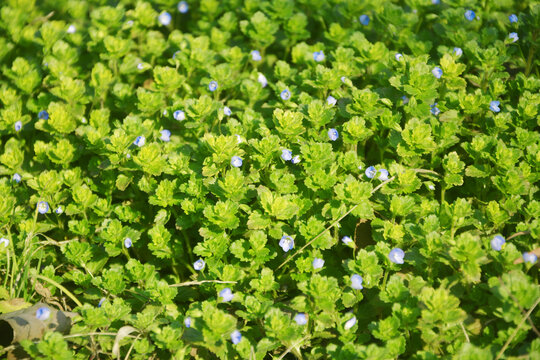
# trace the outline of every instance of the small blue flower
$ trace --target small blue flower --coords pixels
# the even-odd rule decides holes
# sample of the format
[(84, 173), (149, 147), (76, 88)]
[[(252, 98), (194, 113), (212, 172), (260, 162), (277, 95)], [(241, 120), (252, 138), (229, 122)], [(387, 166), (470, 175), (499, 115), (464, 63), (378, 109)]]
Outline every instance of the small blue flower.
[(267, 79), (264, 74), (260, 73), (259, 72), (257, 81), (260, 83), (263, 88), (267, 86), (268, 82), (267, 83)]
[(280, 93), (280, 97), (284, 100), (289, 100), (291, 96), (290, 90), (286, 89), (284, 90)]
[(432, 4), (435, 5), (436, 5), (440, 4), (440, 0), (432, 0)]
[(347, 79), (348, 78), (344, 76), (340, 76), (342, 77), (340, 78), (342, 83), (345, 83)]
[(525, 263), (529, 262), (529, 263), (533, 264), (537, 262), (537, 255), (531, 252), (524, 252), (523, 255), (523, 259)]
[(217, 81), (211, 80), (208, 86), (208, 87), (211, 92), (214, 92), (216, 89), (217, 91), (218, 85)]
[(44, 214), (48, 212), (49, 210), (49, 206), (48, 202), (44, 201), (41, 201), (37, 203), (37, 209), (40, 214)]
[(347, 321), (344, 325), (344, 329), (347, 330), (348, 330), (354, 326), (356, 324), (357, 320), (355, 316), (352, 317), (352, 318)]
[(513, 32), (509, 34), (509, 39), (512, 39), (512, 43), (513, 41), (514, 43), (518, 41), (519, 39), (518, 34), (515, 32)]
[(370, 166), (365, 170), (365, 174), (367, 178), (373, 179), (375, 176), (377, 172), (377, 171), (374, 166)]
[(185, 1), (181, 1), (177, 4), (177, 8), (180, 13), (184, 14), (188, 12), (189, 8), (188, 3)]
[(59, 205), (55, 211), (56, 214), (62, 214), (63, 212), (63, 208), (60, 206)]
[(161, 131), (160, 130), (161, 135), (160, 139), (163, 141), (168, 142), (170, 141), (171, 132), (169, 130), (165, 129)]
[(323, 259), (318, 258), (314, 258), (312, 265), (314, 269), (319, 269), (323, 267), (325, 262)]
[(389, 172), (384, 168), (379, 170), (379, 174), (378, 179), (381, 181), (387, 181), (388, 179)]
[(224, 115), (229, 116), (233, 115), (232, 114), (232, 112), (230, 108), (226, 106), (223, 109)]
[(142, 136), (138, 136), (133, 143), (135, 145), (139, 147), (141, 147), (145, 145), (145, 141), (146, 141), (145, 137), (141, 135)]
[(235, 136), (237, 140), (237, 144), (239, 144), (243, 142), (242, 138), (239, 134), (235, 134)]
[(193, 265), (194, 269), (198, 271), (202, 270), (205, 266), (205, 264), (204, 260), (200, 259), (198, 259)]
[(143, 70), (144, 68), (144, 64), (142, 63), (138, 63), (137, 65), (137, 69), (139, 70)]
[(326, 100), (328, 105), (332, 106), (336, 105), (337, 101), (334, 97), (330, 95), (331, 96), (328, 96)]
[(354, 289), (359, 290), (363, 289), (363, 284), (362, 286), (363, 281), (363, 277), (358, 274), (353, 274), (351, 277), (351, 287)]
[(132, 242), (131, 238), (127, 237), (124, 241), (124, 245), (126, 248), (130, 248), (132, 246)]
[(242, 166), (243, 162), (242, 158), (241, 158), (238, 156), (233, 156), (231, 159), (231, 164), (233, 167), (237, 167), (237, 168)]
[(7, 248), (9, 244), (9, 240), (6, 238), (1, 238), (0, 241), (0, 245), (3, 245), (5, 249), (6, 248)]
[(369, 16), (364, 14), (359, 17), (359, 20), (362, 25), (367, 26), (369, 24), (370, 20)]
[(287, 149), (283, 149), (282, 152), (281, 157), (284, 161), (288, 161), (292, 160), (292, 153), (291, 151)]
[(325, 60), (325, 56), (323, 51), (321, 50), (322, 51), (317, 51), (313, 53), (313, 59), (317, 62), (321, 62)]
[(505, 243), (505, 239), (504, 237), (500, 235), (496, 235), (491, 241), (491, 246), (493, 250), (497, 251), (501, 251), (502, 247)]
[(455, 56), (460, 57), (463, 53), (462, 49), (458, 47), (454, 47), (453, 51), (454, 55), (457, 55)]
[(332, 128), (328, 130), (328, 136), (331, 141), (335, 141), (339, 138), (339, 134), (337, 130), (333, 128)]
[(13, 181), (17, 182), (15, 183), (20, 183), (20, 182), (22, 179), (21, 175), (17, 173), (16, 172), (13, 176)]
[(403, 55), (400, 53), (396, 53), (395, 56), (395, 60), (397, 61), (401, 61), (399, 60), (403, 59)]
[(404, 258), (405, 254), (403, 250), (399, 248), (395, 248), (391, 250), (388, 256), (391, 262), (395, 263), (396, 264), (403, 264), (404, 262)]
[(241, 340), (242, 336), (240, 332), (237, 330), (235, 330), (231, 333), (230, 338), (231, 336), (231, 340), (235, 345), (238, 344)]
[(168, 114), (168, 110), (166, 109), (165, 108), (162, 112), (163, 116), (169, 115)]
[(429, 184), (428, 187), (430, 190), (435, 190), (435, 186), (433, 184)]
[(174, 52), (172, 58), (174, 61), (176, 58), (181, 52), (182, 51), (178, 50)]
[(187, 327), (185, 328), (190, 328), (191, 326), (192, 321), (191, 317), (186, 317), (184, 320), (184, 325)]
[(15, 131), (18, 132), (22, 129), (22, 121), (18, 120), (20, 121), (15, 122), (14, 127)]
[(305, 313), (299, 313), (295, 315), (294, 320), (298, 325), (306, 325), (307, 323), (307, 318)]
[(172, 19), (171, 14), (165, 11), (161, 13), (158, 18), (159, 22), (164, 26), (168, 26), (171, 22)]
[(219, 295), (223, 300), (221, 301), (225, 302), (228, 302), (232, 300), (234, 296), (231, 289), (227, 287), (227, 288), (222, 289), (219, 293)]
[(182, 121), (185, 120), (186, 116), (184, 111), (180, 110), (176, 110), (173, 114), (174, 119), (178, 121)]
[(464, 15), (467, 20), (470, 21), (474, 20), (475, 16), (475, 15), (474, 11), (470, 10), (466, 10), (468, 11), (465, 11)]
[(99, 302), (98, 305), (99, 309), (101, 307), (106, 300), (106, 298), (104, 297), (102, 297)]
[(37, 309), (36, 314), (36, 318), (39, 320), (43, 321), (47, 320), (50, 316), (51, 312), (49, 308), (47, 307), (41, 307)]
[(47, 111), (45, 110), (43, 110), (38, 113), (38, 118), (40, 119), (47, 120), (49, 119), (49, 115)]
[(496, 113), (500, 112), (500, 106), (499, 108), (500, 102), (495, 100), (493, 101), (491, 101), (489, 107), (490, 110)]
[(283, 235), (281, 239), (280, 238), (279, 246), (284, 250), (282, 251), (287, 252), (290, 250), (294, 247), (294, 240), (291, 236), (287, 235)]
[(516, 14), (511, 14), (510, 16), (509, 14), (509, 19), (510, 23), (516, 23), (518, 22), (518, 18)]
[(348, 236), (343, 236), (345, 237), (342, 237), (341, 241), (346, 245), (350, 244), (350, 242), (351, 244), (353, 240)]
[(262, 58), (260, 52), (258, 50), (255, 50), (251, 51), (252, 60), (257, 62), (262, 60)]
[(433, 103), (435, 104), (430, 105), (431, 109), (430, 111), (434, 116), (438, 116), (440, 113), (440, 109), (437, 107), (438, 103)]
[(405, 105), (409, 102), (409, 98), (406, 96), (404, 95), (401, 97), (403, 105)]
[(434, 69), (433, 67), (432, 74), (438, 79), (440, 79), (442, 77), (443, 73), (442, 69), (439, 68), (441, 67), (435, 67)]
[(76, 28), (72, 23), (68, 28), (66, 32), (69, 34), (72, 34), (76, 32)]
[(295, 155), (291, 160), (292, 163), (294, 164), (298, 164), (301, 160), (299, 156), (300, 155)]
[(128, 159), (132, 157), (131, 156), (128, 152), (126, 155), (127, 160)]

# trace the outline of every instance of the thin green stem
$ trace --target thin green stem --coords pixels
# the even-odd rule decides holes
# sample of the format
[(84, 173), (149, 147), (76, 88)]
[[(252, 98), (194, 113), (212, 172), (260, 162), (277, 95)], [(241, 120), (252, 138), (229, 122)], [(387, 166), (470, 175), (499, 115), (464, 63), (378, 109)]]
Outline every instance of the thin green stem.
[(41, 280), (45, 281), (56, 287), (63, 292), (75, 302), (79, 307), (83, 306), (81, 302), (76, 298), (74, 294), (73, 294), (62, 285), (55, 281), (45, 276), (39, 274), (35, 274), (34, 277)]

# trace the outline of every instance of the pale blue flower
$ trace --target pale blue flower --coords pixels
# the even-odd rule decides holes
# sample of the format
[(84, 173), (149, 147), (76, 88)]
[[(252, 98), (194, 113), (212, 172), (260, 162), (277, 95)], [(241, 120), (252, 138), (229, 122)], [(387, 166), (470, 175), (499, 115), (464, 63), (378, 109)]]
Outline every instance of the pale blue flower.
[(217, 91), (218, 85), (217, 81), (211, 80), (208, 86), (208, 87), (211, 92), (214, 92), (216, 89)]
[(0, 245), (3, 245), (5, 249), (6, 248), (7, 248), (9, 244), (9, 240), (6, 238), (2, 238), (4, 237), (0, 238)]
[(186, 119), (186, 116), (184, 111), (180, 110), (176, 110), (173, 114), (174, 119), (178, 121), (182, 121)]
[(49, 308), (44, 306), (37, 309), (36, 314), (36, 318), (39, 320), (44, 321), (48, 319), (50, 317), (51, 313), (50, 309)]
[(399, 60), (403, 59), (403, 55), (400, 53), (396, 53), (395, 56), (395, 60), (397, 61), (401, 61)]
[(131, 158), (131, 154), (129, 153), (127, 153), (126, 156), (127, 159)]
[(267, 79), (264, 74), (260, 73), (259, 72), (257, 81), (260, 83), (263, 88), (267, 86), (268, 82), (267, 83)]
[(369, 24), (370, 20), (369, 16), (364, 14), (359, 17), (359, 19), (360, 23), (365, 26), (367, 26)]
[(242, 166), (243, 162), (242, 158), (241, 158), (238, 156), (233, 156), (231, 159), (231, 164), (233, 167), (237, 167), (237, 168)]
[(470, 10), (466, 10), (468, 11), (465, 11), (464, 15), (467, 20), (470, 21), (474, 20), (475, 16), (475, 15), (474, 11)]
[(68, 34), (72, 34), (76, 32), (76, 27), (72, 24), (68, 27), (67, 32)]
[(223, 111), (224, 115), (229, 116), (233, 115), (232, 114), (232, 112), (230, 108), (226, 106), (223, 109)]
[(333, 128), (332, 128), (328, 130), (328, 136), (331, 141), (335, 141), (339, 138), (339, 134), (337, 130)]
[(354, 326), (356, 324), (357, 320), (355, 316), (352, 317), (352, 318), (347, 321), (344, 325), (344, 329), (347, 330), (348, 330)]
[(505, 239), (504, 237), (500, 235), (495, 235), (497, 236), (494, 236), (490, 243), (493, 250), (497, 251), (501, 251), (502, 247), (505, 243)]
[(442, 77), (443, 73), (442, 69), (440, 67), (436, 67), (432, 69), (432, 74), (438, 79), (440, 79)]
[(20, 182), (22, 179), (21, 175), (17, 173), (16, 172), (13, 176), (13, 181), (17, 182), (15, 183), (20, 183)]
[(289, 100), (291, 96), (290, 90), (286, 89), (284, 90), (280, 93), (280, 97), (284, 100)]
[(491, 101), (489, 107), (490, 110), (496, 113), (500, 112), (500, 106), (499, 108), (500, 102), (495, 100), (493, 101)]
[(431, 109), (430, 111), (434, 116), (438, 116), (440, 113), (440, 109), (437, 107), (438, 103), (433, 103), (435, 104), (430, 105)]
[(282, 251), (287, 252), (290, 250), (294, 247), (294, 240), (291, 236), (287, 235), (283, 235), (281, 239), (280, 238), (279, 246), (284, 250)]
[(185, 328), (190, 328), (191, 326), (192, 321), (191, 317), (186, 317), (184, 320), (184, 325), (187, 327)]
[(138, 63), (137, 65), (137, 69), (139, 70), (143, 70), (144, 68), (144, 64), (142, 63)]
[(348, 78), (344, 76), (340, 76), (342, 77), (340, 78), (342, 83), (345, 83), (347, 79)]
[(379, 174), (378, 179), (381, 181), (386, 181), (388, 180), (389, 172), (385, 169), (384, 168), (379, 170)]
[(168, 26), (171, 22), (172, 19), (171, 14), (165, 11), (161, 13), (158, 18), (159, 22), (164, 26)]
[(284, 161), (288, 161), (292, 160), (292, 153), (291, 151), (287, 149), (283, 149), (282, 152), (281, 157)]
[(299, 156), (300, 155), (295, 155), (291, 160), (292, 163), (294, 164), (298, 164), (301, 160)]
[(307, 323), (307, 318), (305, 313), (299, 313), (295, 315), (294, 320), (298, 325), (306, 325)]
[(317, 51), (313, 53), (313, 59), (317, 62), (321, 62), (325, 60), (325, 56), (323, 51), (321, 50), (322, 51)]
[(260, 52), (258, 50), (255, 50), (251, 51), (252, 60), (257, 62), (262, 60), (262, 58)]
[(455, 56), (460, 57), (463, 53), (462, 49), (458, 47), (454, 47), (453, 51), (454, 55), (457, 55)]
[(365, 170), (365, 174), (367, 178), (373, 179), (375, 176), (377, 172), (377, 171), (374, 166), (370, 166)]
[(409, 102), (409, 98), (406, 96), (404, 95), (401, 97), (403, 105), (405, 105)]
[(164, 116), (168, 115), (168, 113), (167, 109), (164, 109), (162, 112), (162, 113)]
[(188, 12), (189, 8), (188, 3), (185, 1), (181, 1), (177, 4), (177, 8), (180, 13), (184, 14)]
[(312, 265), (314, 269), (319, 269), (323, 267), (325, 262), (323, 259), (319, 258), (314, 258)]
[(328, 96), (326, 100), (328, 105), (332, 106), (336, 105), (337, 101), (334, 97), (330, 95), (331, 96)]
[(516, 23), (518, 22), (518, 18), (516, 14), (511, 14), (510, 16), (509, 14), (509, 19), (510, 23)]
[(395, 263), (396, 264), (403, 264), (404, 262), (404, 258), (405, 254), (403, 250), (399, 248), (395, 248), (391, 250), (388, 256), (391, 262)]
[(205, 264), (204, 260), (200, 259), (198, 259), (193, 265), (194, 269), (198, 271), (202, 270), (205, 266)]
[(237, 144), (239, 144), (243, 142), (242, 138), (239, 134), (235, 134), (235, 136), (237, 140)]
[(22, 121), (18, 120), (20, 121), (15, 122), (14, 127), (15, 131), (18, 132), (22, 129)]
[(531, 252), (524, 252), (523, 255), (523, 259), (525, 263), (529, 262), (529, 263), (533, 264), (537, 262), (537, 255)]
[(240, 332), (237, 330), (235, 330), (231, 333), (230, 338), (231, 336), (231, 340), (235, 345), (238, 344), (241, 340), (242, 336)]
[(144, 146), (146, 141), (145, 137), (141, 135), (142, 136), (138, 136), (133, 143), (135, 145), (139, 147), (140, 147)]
[(513, 41), (514, 43), (518, 41), (519, 39), (518, 34), (515, 32), (513, 32), (509, 34), (509, 39), (512, 39), (512, 43)]
[(101, 307), (106, 300), (106, 298), (104, 297), (102, 297), (99, 302), (98, 305), (99, 309)]
[(60, 206), (58, 206), (55, 211), (56, 214), (62, 214), (63, 212), (63, 208)]
[(429, 184), (428, 187), (430, 190), (435, 190), (435, 186), (433, 184)]
[(363, 281), (363, 277), (358, 274), (353, 274), (350, 279), (351, 281), (351, 287), (356, 290), (360, 290), (363, 289), (363, 284), (362, 286)]
[(353, 240), (348, 236), (343, 236), (345, 237), (342, 237), (341, 241), (346, 245), (350, 244), (350, 242), (351, 244)]
[(234, 296), (231, 289), (227, 287), (227, 288), (222, 289), (219, 293), (219, 295), (222, 299), (223, 302), (228, 302), (232, 300)]
[(132, 246), (132, 242), (131, 238), (127, 237), (124, 241), (124, 245), (126, 248), (130, 248)]
[(47, 120), (49, 119), (49, 115), (47, 111), (45, 110), (43, 110), (38, 113), (38, 118), (40, 119)]
[(175, 51), (172, 57), (173, 60), (177, 59), (176, 58), (181, 52), (182, 51), (179, 50)]
[(432, 0), (432, 4), (435, 5), (436, 5), (440, 4), (440, 0)]
[(161, 131), (160, 130), (161, 135), (160, 139), (163, 141), (168, 142), (170, 141), (171, 132), (169, 130), (165, 129)]
[(48, 202), (44, 201), (41, 201), (37, 203), (37, 209), (40, 214), (44, 214), (48, 212), (49, 210), (49, 206)]

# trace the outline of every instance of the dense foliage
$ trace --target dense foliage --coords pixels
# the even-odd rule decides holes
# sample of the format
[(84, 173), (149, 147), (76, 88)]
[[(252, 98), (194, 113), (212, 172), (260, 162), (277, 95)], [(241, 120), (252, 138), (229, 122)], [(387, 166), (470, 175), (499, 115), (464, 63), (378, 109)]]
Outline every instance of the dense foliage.
[[(539, 74), (540, 4), (527, 0), (210, 0), (179, 2), (175, 0), (4, 0), (0, 6), (0, 295), (3, 311), (21, 297), (28, 304), (40, 301), (79, 313), (69, 336), (50, 332), (39, 342), (24, 341), (21, 346), (35, 359), (134, 358), (151, 359), (437, 359), (539, 358), (539, 273), (534, 250), (540, 246), (540, 78)], [(47, 321), (48, 311), (39, 312), (38, 319)]]

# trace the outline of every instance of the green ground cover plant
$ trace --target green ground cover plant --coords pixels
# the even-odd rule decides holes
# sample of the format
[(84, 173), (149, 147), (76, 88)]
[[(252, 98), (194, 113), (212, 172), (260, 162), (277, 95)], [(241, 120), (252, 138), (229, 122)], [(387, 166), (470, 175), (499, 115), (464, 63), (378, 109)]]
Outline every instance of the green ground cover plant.
[[(538, 261), (540, 242), (540, 75), (540, 3), (527, 0), (189, 0), (4, 0), (0, 6), (0, 312), (7, 312), (42, 301), (55, 308), (78, 313), (69, 334), (49, 332), (41, 340), (0, 347), (2, 354), (19, 347), (35, 359), (532, 359), (540, 359), (540, 297)], [(49, 322), (51, 310), (44, 306), (35, 313), (38, 320)]]

